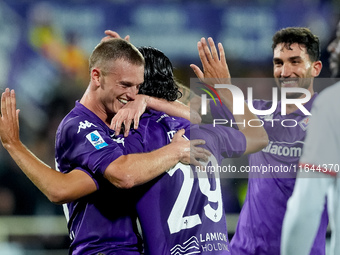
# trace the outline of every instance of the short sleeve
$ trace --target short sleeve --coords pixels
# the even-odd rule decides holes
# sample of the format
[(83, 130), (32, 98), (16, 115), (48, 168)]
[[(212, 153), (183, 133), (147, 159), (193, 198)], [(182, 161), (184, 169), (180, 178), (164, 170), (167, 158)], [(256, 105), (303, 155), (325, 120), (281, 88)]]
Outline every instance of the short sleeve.
[(115, 141), (111, 138), (110, 133), (101, 126), (90, 123), (87, 128), (81, 129), (77, 128), (79, 122), (71, 121), (73, 122), (66, 123), (64, 127), (57, 133), (56, 146), (56, 158), (58, 163), (63, 166), (62, 171), (66, 172), (79, 167), (94, 174), (103, 174), (108, 165), (119, 157), (124, 154), (123, 145), (119, 143), (119, 140)]

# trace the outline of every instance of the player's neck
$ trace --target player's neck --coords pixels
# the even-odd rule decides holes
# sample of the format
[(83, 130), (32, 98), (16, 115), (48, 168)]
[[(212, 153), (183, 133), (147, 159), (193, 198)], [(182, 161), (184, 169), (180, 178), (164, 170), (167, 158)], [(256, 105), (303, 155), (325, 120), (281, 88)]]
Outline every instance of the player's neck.
[(113, 116), (108, 116), (106, 112), (102, 106), (102, 104), (98, 103), (96, 99), (93, 94), (89, 93), (86, 91), (83, 96), (79, 102), (96, 115), (108, 126), (110, 126), (111, 120)]

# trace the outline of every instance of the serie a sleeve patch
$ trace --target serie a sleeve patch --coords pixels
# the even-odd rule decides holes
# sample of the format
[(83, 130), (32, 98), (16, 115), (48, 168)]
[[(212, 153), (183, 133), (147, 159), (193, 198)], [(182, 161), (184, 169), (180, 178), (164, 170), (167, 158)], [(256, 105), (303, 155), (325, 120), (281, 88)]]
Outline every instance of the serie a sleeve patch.
[(108, 146), (108, 145), (101, 136), (97, 130), (96, 130), (86, 135), (86, 137), (97, 150), (98, 150), (104, 147)]

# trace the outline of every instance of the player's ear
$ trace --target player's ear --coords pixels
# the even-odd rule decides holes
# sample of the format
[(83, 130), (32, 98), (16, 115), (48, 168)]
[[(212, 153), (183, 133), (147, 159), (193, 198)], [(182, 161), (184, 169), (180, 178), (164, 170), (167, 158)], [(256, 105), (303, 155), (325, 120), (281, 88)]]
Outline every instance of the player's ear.
[(95, 85), (100, 86), (100, 79), (103, 74), (102, 73), (100, 70), (101, 69), (95, 68), (94, 67), (91, 71), (91, 82)]
[(322, 62), (320, 61), (315, 61), (314, 63), (313, 61), (312, 68), (312, 76), (315, 77), (319, 76), (320, 73), (322, 69)]

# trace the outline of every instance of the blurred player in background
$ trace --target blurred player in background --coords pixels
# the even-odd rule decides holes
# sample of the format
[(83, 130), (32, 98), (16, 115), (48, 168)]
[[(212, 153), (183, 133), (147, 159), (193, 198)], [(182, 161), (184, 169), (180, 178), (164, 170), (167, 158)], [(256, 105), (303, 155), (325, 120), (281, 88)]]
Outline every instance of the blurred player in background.
[(336, 31), (336, 38), (329, 44), (327, 49), (330, 54), (329, 62), (329, 66), (331, 71), (332, 77), (340, 77), (340, 22), (339, 20)]
[[(287, 209), (283, 224), (281, 254), (284, 255), (300, 255), (309, 254), (320, 223), (325, 202), (327, 197), (328, 214), (330, 219), (330, 225), (332, 232), (331, 236), (330, 255), (338, 254), (340, 250), (340, 187), (339, 183), (340, 153), (340, 135), (339, 122), (340, 118), (339, 114), (340, 104), (339, 98), (340, 92), (340, 84), (339, 82), (323, 91), (312, 106), (312, 120), (308, 128), (303, 154), (300, 160), (300, 171), (297, 176), (298, 178), (295, 185), (293, 194), (288, 202)], [(330, 67), (333, 77), (339, 76), (340, 56), (340, 21), (337, 26), (336, 37), (329, 45), (328, 50), (330, 53)]]
[[(242, 208), (236, 230), (230, 244), (231, 252), (238, 255), (263, 254), (271, 255), (280, 253), (281, 230), (287, 202), (292, 193), (294, 187), (296, 174), (294, 171), (287, 173), (277, 171), (264, 174), (260, 172), (249, 172), (248, 188), (245, 202)], [(273, 71), (275, 79), (279, 88), (291, 87), (298, 88), (303, 88), (309, 91), (312, 97), (308, 102), (303, 105), (309, 111), (316, 96), (313, 89), (313, 79), (318, 76), (322, 68), (322, 64), (320, 60), (319, 39), (306, 28), (293, 27), (280, 30), (273, 37)], [(259, 117), (263, 122), (269, 138), (269, 145), (261, 151), (249, 155), (249, 166), (265, 166), (269, 168), (284, 167), (291, 169), (297, 168), (308, 124), (309, 118), (295, 105), (287, 105), (286, 110), (287, 115), (282, 115), (281, 107), (277, 107), (272, 115)], [(200, 79), (215, 77), (222, 79), (222, 84), (230, 84), (230, 74), (227, 66), (217, 66), (205, 71), (208, 76), (202, 75), (197, 65), (191, 65), (194, 71)], [(325, 239), (328, 221), (325, 209), (321, 221), (320, 228), (314, 242), (311, 254), (325, 254)], [(232, 110), (224, 106), (215, 105), (212, 101), (209, 108), (215, 119), (230, 119)], [(273, 102), (262, 100), (253, 100), (254, 109), (262, 110), (271, 108)], [(285, 127), (278, 124), (273, 126), (271, 120), (275, 120), (279, 123), (286, 119), (294, 119), (298, 124), (294, 127)], [(204, 37), (198, 45), (200, 56), (205, 56), (209, 49)], [(286, 94), (290, 98), (304, 98), (304, 93)], [(222, 99), (228, 89), (217, 89)], [(213, 40), (209, 39), (210, 47), (214, 45)], [(224, 83), (223, 78), (229, 80)], [(287, 153), (282, 153), (283, 149)]]

